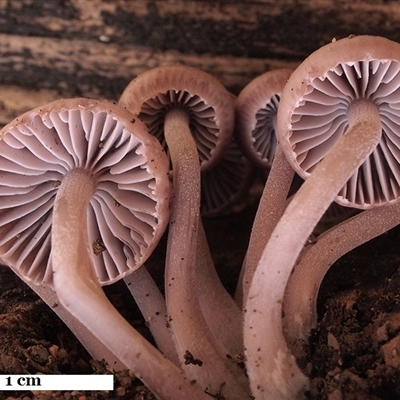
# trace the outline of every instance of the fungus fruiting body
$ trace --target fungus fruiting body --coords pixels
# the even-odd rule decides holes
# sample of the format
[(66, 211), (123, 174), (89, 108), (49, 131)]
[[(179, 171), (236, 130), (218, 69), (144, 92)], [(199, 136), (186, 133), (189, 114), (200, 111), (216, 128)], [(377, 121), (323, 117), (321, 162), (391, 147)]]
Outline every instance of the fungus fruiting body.
[[(319, 286), (330, 265), (344, 253), (398, 224), (400, 186), (399, 163), (400, 45), (382, 38), (362, 36), (335, 41), (312, 54), (294, 71), (276, 71), (258, 78), (239, 95), (236, 105), (236, 140), (248, 149), (247, 159), (271, 169), (259, 204), (235, 302), (219, 281), (201, 221), (201, 176), (211, 175), (210, 186), (219, 189), (228, 174), (238, 178), (215, 196), (204, 194), (215, 211), (218, 198), (229, 199), (246, 175), (237, 169), (230, 173), (239, 153), (232, 139), (234, 98), (212, 76), (185, 66), (161, 67), (142, 74), (129, 84), (117, 105), (106, 101), (75, 99), (58, 101), (28, 112), (6, 126), (0, 133), (0, 257), (49, 304), (60, 303), (56, 310), (95, 358), (105, 358), (114, 368), (130, 368), (159, 398), (176, 400), (221, 397), (231, 400), (256, 399), (292, 399), (300, 397), (309, 382), (297, 366), (285, 340), (307, 339), (316, 316), (315, 303)], [(124, 278), (152, 331), (161, 353), (134, 330), (111, 304), (100, 287)], [(170, 216), (166, 259), (165, 300), (146, 269), (140, 269), (164, 232)], [(322, 234), (316, 241), (307, 245), (307, 239), (332, 202), (365, 210)], [(295, 171), (306, 180), (289, 201), (288, 193)], [(246, 373), (232, 358), (241, 360), (245, 350)], [(270, 144), (260, 143), (265, 133), (271, 138)], [(254, 136), (237, 139), (247, 131)], [(244, 311), (244, 331), (242, 325), (241, 305)], [(299, 298), (297, 286), (304, 288)], [(263, 93), (254, 96), (258, 87)]]
[[(192, 384), (179, 368), (167, 359), (138, 333), (114, 308), (101, 289), (101, 284), (111, 283), (140, 267), (157, 243), (168, 221), (168, 207), (170, 188), (168, 178), (168, 161), (159, 143), (150, 135), (142, 121), (134, 120), (129, 112), (110, 102), (84, 99), (59, 100), (28, 112), (4, 127), (0, 134), (0, 186), (2, 194), (0, 202), (1, 258), (25, 279), (36, 285), (44, 284), (54, 289), (57, 299), (74, 324), (80, 323), (84, 330), (88, 350), (96, 356), (129, 368), (148, 385), (157, 396), (167, 399), (194, 397), (206, 398), (199, 387)], [(100, 354), (96, 346), (100, 343), (106, 354)]]
[(317, 320), (317, 298), (323, 279), (331, 266), (342, 256), (353, 249), (386, 232), (399, 224), (400, 202), (385, 206), (370, 208), (332, 227), (320, 235), (314, 243), (308, 244), (302, 252), (289, 279), (285, 294), (284, 305), (284, 325), (285, 337), (289, 343), (294, 343), (299, 340), (307, 341), (312, 329), (316, 328)]
[(397, 115), (400, 81), (400, 45), (380, 37), (359, 36), (336, 41), (323, 47), (311, 55), (294, 71), (283, 90), (278, 111), (278, 128), (279, 142), (288, 159), (299, 174), (307, 179), (293, 198), (275, 228), (257, 266), (246, 303), (245, 326), (245, 347), (247, 351), (247, 365), (253, 393), (261, 398), (294, 398), (307, 385), (307, 380), (297, 366), (294, 358), (288, 349), (282, 333), (282, 303), (286, 284), (296, 260), (312, 230), (333, 200), (355, 207), (368, 208), (374, 200), (380, 204), (397, 202), (400, 180), (396, 177), (398, 145)]
[(253, 226), (248, 248), (241, 272), (235, 296), (237, 303), (242, 305), (247, 295), (254, 271), (263, 250), (277, 222), (281, 216), (286, 206), (286, 200), (294, 174), (294, 170), (287, 161), (277, 142), (276, 132), (277, 114), (281, 93), (292, 71), (287, 69), (280, 69), (267, 72), (253, 79), (239, 94), (235, 104), (236, 122), (235, 131), (236, 137), (242, 151), (252, 163), (264, 169), (270, 168), (269, 174), (259, 204)]
[(213, 217), (230, 213), (235, 207), (240, 207), (251, 185), (254, 181), (255, 169), (251, 163), (244, 157), (235, 139), (236, 138), (232, 138), (226, 150), (218, 164), (210, 170), (202, 173), (201, 178), (201, 216), (206, 217)]
[[(213, 393), (217, 393), (220, 389), (221, 385), (225, 385), (227, 396), (233, 399), (244, 399), (247, 391), (247, 380), (240, 368), (227, 360), (225, 350), (221, 344), (215, 340), (220, 337), (212, 330), (219, 331), (218, 312), (233, 313), (232, 320), (240, 319), (240, 311), (235, 305), (221, 310), (214, 304), (215, 312), (211, 314), (203, 314), (198, 295), (198, 290), (205, 290), (204, 302), (220, 297), (229, 299), (219, 280), (205, 280), (198, 282), (207, 275), (197, 272), (197, 258), (196, 251), (198, 240), (203, 240), (203, 246), (207, 246), (204, 235), (199, 235), (200, 225), (200, 169), (204, 170), (211, 169), (229, 143), (234, 124), (233, 98), (217, 80), (206, 73), (190, 67), (176, 65), (156, 68), (140, 75), (129, 84), (121, 96), (119, 103), (145, 122), (149, 129), (163, 144), (171, 160), (173, 184), (173, 196), (167, 248), (165, 278), (166, 303), (173, 335), (184, 370), (204, 388)], [(197, 359), (202, 360), (202, 367), (184, 362), (187, 349)], [(240, 327), (233, 326), (228, 328), (230, 335), (236, 334), (241, 337)]]
[(238, 96), (235, 103), (236, 120), (235, 127), (235, 135), (241, 149), (248, 159), (261, 168), (270, 168), (272, 164), (275, 154), (277, 145), (276, 128), (278, 107), (282, 90), (293, 70), (285, 69), (278, 69), (266, 72), (250, 81), (241, 91)]
[[(58, 193), (64, 193), (66, 184), (82, 182), (83, 190), (79, 197), (88, 202), (89, 240), (99, 283), (110, 284), (140, 266), (157, 243), (168, 221), (169, 184), (165, 177), (165, 159), (157, 144), (152, 138), (143, 144), (123, 124), (128, 120), (142, 136), (146, 135), (145, 127), (138, 121), (132, 123), (130, 114), (125, 112), (122, 123), (117, 112), (124, 112), (111, 103), (82, 99), (70, 99), (49, 104), (29, 112), (10, 123), (1, 131), (2, 188), (2, 257), (18, 265), (28, 278), (37, 283), (51, 283), (50, 237), (54, 199)], [(149, 152), (154, 149), (154, 155), (147, 164), (147, 156), (152, 156)], [(17, 216), (27, 215), (23, 220)], [(160, 164), (152, 166), (159, 160)], [(143, 247), (136, 243), (144, 243)]]

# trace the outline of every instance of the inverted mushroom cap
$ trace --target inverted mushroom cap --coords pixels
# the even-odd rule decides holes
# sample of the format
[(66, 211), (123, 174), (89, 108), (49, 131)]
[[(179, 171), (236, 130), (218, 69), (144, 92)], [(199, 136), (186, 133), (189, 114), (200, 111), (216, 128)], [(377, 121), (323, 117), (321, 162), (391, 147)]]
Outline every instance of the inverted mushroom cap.
[(235, 115), (236, 119), (235, 128), (235, 135), (241, 149), (245, 155), (252, 162), (262, 168), (270, 167), (274, 156), (277, 142), (276, 135), (276, 121), (277, 111), (281, 93), (283, 88), (290, 76), (292, 71), (288, 69), (280, 69), (267, 72), (257, 77), (248, 83), (238, 95), (235, 105)]
[(168, 151), (163, 134), (164, 115), (174, 106), (188, 111), (190, 118), (190, 128), (198, 149), (202, 171), (212, 168), (229, 143), (233, 131), (234, 121), (234, 98), (219, 81), (207, 73), (191, 67), (180, 65), (170, 65), (156, 68), (146, 71), (133, 80), (126, 88), (121, 96), (119, 103), (124, 106), (131, 112), (145, 122), (152, 134), (157, 137), (167, 153)]
[(69, 99), (54, 102), (26, 113), (3, 128), (0, 133), (0, 254), (3, 260), (27, 279), (35, 283), (45, 282), (51, 284), (50, 243), (53, 207), (55, 196), (64, 176), (71, 170), (83, 170), (93, 176), (96, 188), (88, 207), (88, 229), (96, 274), (101, 284), (109, 284), (138, 268), (146, 259), (156, 245), (168, 222), (170, 185), (168, 181), (168, 160), (157, 140), (149, 134), (144, 124), (122, 108), (110, 102), (84, 99)]
[(212, 169), (202, 174), (201, 183), (201, 215), (207, 217), (212, 217), (231, 211), (231, 207), (245, 195), (253, 181), (254, 169), (253, 165), (244, 157), (233, 137), (231, 142), (219, 163)]
[(283, 90), (278, 112), (278, 133), (281, 146), (298, 174), (304, 178), (308, 177), (314, 168), (346, 131), (349, 125), (349, 111), (356, 108), (357, 102), (371, 102), (377, 106), (383, 129), (381, 141), (371, 155), (350, 179), (335, 200), (341, 204), (359, 208), (367, 208), (377, 204), (382, 204), (398, 201), (400, 193), (400, 127), (400, 44), (381, 37), (367, 36), (357, 36), (338, 40), (324, 46), (312, 54), (294, 71)]

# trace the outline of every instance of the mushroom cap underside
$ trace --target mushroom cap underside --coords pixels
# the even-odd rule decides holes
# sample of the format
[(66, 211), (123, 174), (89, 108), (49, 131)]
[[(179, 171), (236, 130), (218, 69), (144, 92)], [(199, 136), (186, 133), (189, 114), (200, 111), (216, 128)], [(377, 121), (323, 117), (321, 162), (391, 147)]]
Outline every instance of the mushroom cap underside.
[(95, 181), (96, 189), (89, 203), (87, 215), (89, 241), (92, 246), (90, 250), (97, 276), (101, 284), (109, 284), (138, 268), (147, 258), (158, 242), (167, 225), (169, 214), (170, 184), (168, 178), (168, 160), (159, 143), (147, 130), (144, 124), (122, 108), (108, 101), (81, 99), (67, 99), (53, 102), (26, 113), (5, 126), (0, 133), (0, 257), (26, 279), (38, 284), (44, 282), (51, 285), (52, 273), (50, 252), (51, 225), (54, 200), (64, 176), (71, 170), (82, 169), (89, 171)]
[(201, 215), (207, 217), (213, 217), (232, 212), (235, 207), (245, 196), (254, 180), (255, 174), (255, 167), (242, 154), (234, 138), (232, 138), (231, 142), (219, 163), (212, 169), (203, 173), (201, 179)]
[(289, 161), (298, 174), (306, 179), (319, 162), (345, 133), (349, 125), (348, 109), (360, 100), (370, 102), (376, 105), (382, 123), (382, 136), (380, 142), (371, 155), (353, 175), (339, 193), (335, 201), (343, 205), (364, 209), (378, 205), (396, 202), (400, 196), (400, 170), (399, 166), (400, 154), (400, 44), (381, 37), (369, 36), (357, 36), (334, 41), (324, 46), (309, 56), (292, 74), (284, 88), (280, 101), (277, 119), (278, 140)]
[(167, 65), (146, 71), (136, 77), (125, 89), (120, 98), (119, 103), (143, 120), (153, 135), (157, 137), (168, 154), (168, 150), (163, 135), (164, 115), (173, 107), (178, 107), (188, 111), (190, 122), (190, 128), (198, 149), (202, 171), (210, 169), (214, 166), (229, 144), (234, 128), (234, 98), (217, 79), (207, 73), (196, 68), (182, 65)]
[(268, 71), (249, 82), (240, 92), (235, 103), (235, 136), (238, 143), (245, 156), (253, 163), (262, 168), (267, 168), (271, 166), (274, 156), (277, 142), (276, 135), (276, 119), (279, 102), (282, 90), (293, 71), (286, 68)]

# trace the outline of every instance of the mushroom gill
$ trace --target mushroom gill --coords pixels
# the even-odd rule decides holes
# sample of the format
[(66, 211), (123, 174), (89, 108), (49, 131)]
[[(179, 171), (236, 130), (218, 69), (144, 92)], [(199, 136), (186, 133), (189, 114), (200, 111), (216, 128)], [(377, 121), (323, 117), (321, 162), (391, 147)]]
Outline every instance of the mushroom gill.
[(14, 265), (28, 278), (36, 283), (51, 281), (50, 235), (54, 199), (65, 176), (76, 170), (86, 171), (96, 188), (89, 202), (88, 214), (89, 240), (92, 247), (93, 260), (97, 276), (101, 284), (111, 284), (140, 266), (155, 245), (168, 220), (162, 213), (167, 211), (168, 187), (165, 183), (160, 185), (160, 179), (151, 173), (154, 169), (145, 157), (142, 143), (111, 113), (96, 106), (97, 102), (80, 99), (78, 103), (65, 102), (54, 111), (54, 105), (28, 113), (3, 129), (0, 144), (0, 231), (1, 235), (0, 244), (3, 259)]
[(292, 114), (292, 133), (289, 139), (295, 159), (295, 170), (306, 179), (315, 167), (331, 148), (345, 133), (349, 126), (349, 112), (359, 101), (368, 101), (377, 106), (382, 126), (382, 137), (370, 156), (352, 176), (338, 194), (336, 201), (345, 205), (365, 208), (367, 204), (386, 203), (398, 198), (400, 191), (400, 174), (398, 163), (400, 156), (400, 143), (397, 131), (400, 120), (400, 91), (399, 87), (400, 75), (400, 63), (396, 60), (387, 60), (366, 59), (355, 62), (338, 64), (323, 75), (312, 79), (306, 92)]

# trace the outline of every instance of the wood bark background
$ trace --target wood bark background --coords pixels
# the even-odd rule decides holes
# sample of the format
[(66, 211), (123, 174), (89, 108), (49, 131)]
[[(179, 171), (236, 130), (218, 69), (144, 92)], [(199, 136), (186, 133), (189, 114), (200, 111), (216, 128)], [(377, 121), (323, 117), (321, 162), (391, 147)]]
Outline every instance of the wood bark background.
[(354, 34), (371, 34), (384, 36), (400, 42), (400, 5), (399, 1), (317, 0), (254, 0), (231, 1), (191, 0), (0, 0), (0, 125), (5, 124), (24, 111), (58, 98), (78, 96), (117, 99), (127, 83), (142, 71), (162, 64), (181, 63), (201, 68), (217, 77), (235, 94), (254, 77), (270, 69), (282, 67), (295, 67), (310, 53), (331, 40)]

